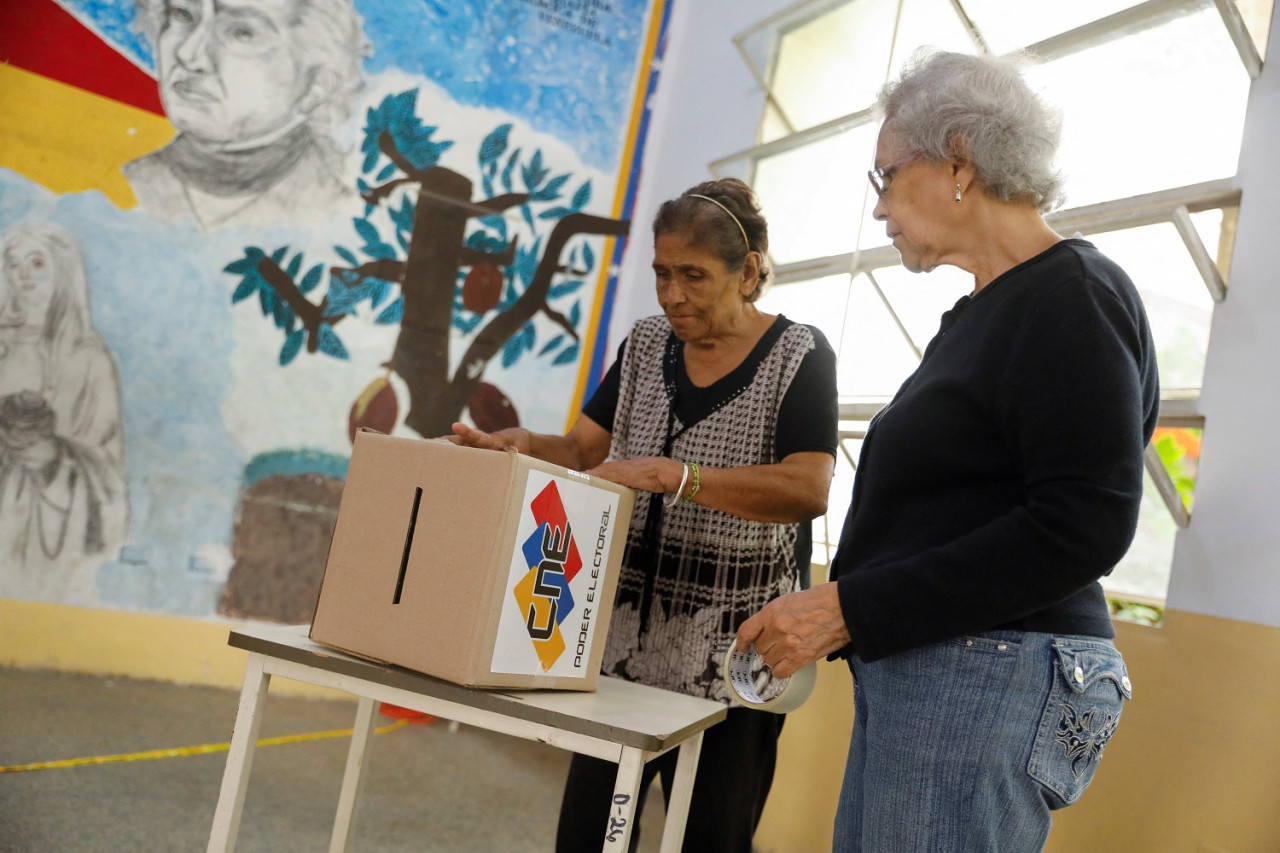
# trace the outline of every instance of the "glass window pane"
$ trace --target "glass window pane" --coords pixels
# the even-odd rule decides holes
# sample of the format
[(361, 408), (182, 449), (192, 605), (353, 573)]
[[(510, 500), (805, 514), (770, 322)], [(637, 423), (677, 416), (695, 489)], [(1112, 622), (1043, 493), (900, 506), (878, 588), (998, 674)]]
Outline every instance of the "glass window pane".
[(1225, 219), (1223, 210), (1218, 209), (1199, 212), (1191, 215), (1192, 222), (1211, 257), (1218, 258), (1222, 248), (1223, 228)]
[(873, 100), (887, 68), (892, 45), (891, 35), (897, 3), (889, 0), (855, 0), (780, 35), (778, 53), (772, 81), (772, 92), (797, 131), (867, 107)]
[(858, 276), (851, 287), (843, 333), (839, 346), (839, 358), (837, 378), (839, 391), (842, 397), (891, 397), (902, 383), (918, 366), (919, 360), (908, 342), (894, 324), (885, 306), (865, 276)]
[[(739, 40), (764, 79), (770, 80), (771, 92), (795, 131), (801, 130), (869, 107), (888, 76), (896, 73), (910, 51), (894, 50), (894, 27), (898, 26), (897, 46), (931, 45), (952, 50), (974, 50), (974, 44), (964, 29), (949, 0), (907, 0), (901, 19), (897, 19), (899, 0), (854, 0), (832, 7), (828, 1), (805, 5), (765, 30), (755, 31)], [(786, 129), (781, 123), (770, 122), (763, 127), (763, 141), (774, 139)], [(777, 40), (772, 53), (765, 47), (770, 35)]]
[(1110, 575), (1102, 579), (1102, 585), (1108, 593), (1122, 597), (1130, 595), (1163, 600), (1167, 595), (1177, 525), (1169, 513), (1149, 475), (1144, 475), (1144, 490), (1135, 538), (1127, 553)]
[(1151, 442), (1165, 467), (1182, 500), (1183, 505), (1189, 512), (1192, 508), (1202, 439), (1202, 429), (1161, 427), (1156, 429)]
[(815, 326), (827, 336), (838, 357), (837, 378), (840, 397), (890, 397), (904, 380), (918, 365), (918, 360), (910, 345), (897, 328), (884, 304), (865, 276), (859, 276), (850, 284), (849, 276), (834, 276), (812, 281), (779, 285), (766, 290), (757, 304), (767, 313), (781, 313), (796, 321)]
[[(829, 565), (838, 544), (843, 522), (851, 501), (854, 476), (854, 467), (861, 450), (862, 441), (860, 436), (865, 433), (867, 422), (840, 422), (841, 448), (837, 453), (836, 464), (828, 501), (828, 510), (825, 516), (814, 520), (812, 529), (814, 545), (812, 562), (821, 565)], [(824, 579), (814, 572), (813, 583), (819, 583)]]
[(873, 276), (918, 349), (922, 351), (938, 330), (942, 314), (951, 308), (960, 297), (972, 291), (974, 283), (972, 275), (954, 267), (942, 266), (929, 273), (913, 273), (898, 265), (873, 272)]
[(753, 185), (770, 228), (770, 254), (778, 264), (850, 252), (861, 229), (864, 241), (880, 244), (887, 242), (883, 224), (871, 220), (872, 194), (866, 173), (873, 163), (877, 128), (867, 124), (803, 147), (756, 161)]
[(1173, 224), (1161, 224), (1146, 227), (1094, 235), (1088, 239), (1124, 268), (1136, 285), (1146, 308), (1157, 350), (1162, 394), (1169, 397), (1182, 389), (1199, 389), (1202, 383), (1214, 302)]
[(1073, 207), (1231, 176), (1236, 169), (1250, 82), (1215, 8), (1211, 7), (1167, 24), (1030, 69), (1028, 78), (1065, 117), (1059, 161), (1067, 180), (1067, 205)]
[(849, 299), (850, 279), (849, 275), (837, 275), (809, 281), (795, 282), (767, 287), (756, 304), (764, 313), (783, 314), (793, 321), (813, 326), (822, 331), (839, 356), (840, 341), (843, 333), (844, 319)]
[(1240, 11), (1260, 56), (1265, 57), (1268, 42), (1274, 4), (1274, 0), (1236, 0), (1235, 4)]
[(1029, 46), (1050, 37), (1100, 19), (1137, 4), (1132, 0), (1037, 0), (1032, 11), (1026, 0), (964, 0), (963, 6), (993, 53), (1001, 54)]

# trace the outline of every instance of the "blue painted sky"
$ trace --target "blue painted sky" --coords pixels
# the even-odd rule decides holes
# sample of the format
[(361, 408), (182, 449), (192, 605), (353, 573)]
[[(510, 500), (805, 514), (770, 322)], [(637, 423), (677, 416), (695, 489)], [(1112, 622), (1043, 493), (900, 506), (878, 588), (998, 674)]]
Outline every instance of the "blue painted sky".
[[(430, 78), (463, 105), (497, 108), (529, 122), (535, 128), (564, 140), (591, 166), (612, 172), (622, 151), (633, 94), (633, 70), (643, 43), (650, 0), (355, 0), (374, 54), (365, 63), (370, 74), (394, 68)], [(154, 70), (153, 56), (136, 23), (133, 0), (58, 0), (63, 6), (95, 29), (143, 68)]]

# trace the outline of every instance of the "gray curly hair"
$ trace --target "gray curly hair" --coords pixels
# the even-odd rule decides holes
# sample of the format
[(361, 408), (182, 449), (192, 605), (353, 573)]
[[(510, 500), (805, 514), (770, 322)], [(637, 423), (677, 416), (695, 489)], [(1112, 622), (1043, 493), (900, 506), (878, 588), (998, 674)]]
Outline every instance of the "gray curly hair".
[(926, 48), (915, 52), (898, 78), (880, 89), (875, 110), (905, 143), (911, 152), (936, 162), (959, 156), (973, 164), (979, 182), (989, 196), (1004, 202), (1032, 201), (1040, 212), (1048, 212), (1063, 202), (1062, 177), (1053, 165), (1061, 135), (1061, 117), (1031, 89), (1021, 71), (1034, 60), (1024, 53), (1002, 58), (936, 51)]

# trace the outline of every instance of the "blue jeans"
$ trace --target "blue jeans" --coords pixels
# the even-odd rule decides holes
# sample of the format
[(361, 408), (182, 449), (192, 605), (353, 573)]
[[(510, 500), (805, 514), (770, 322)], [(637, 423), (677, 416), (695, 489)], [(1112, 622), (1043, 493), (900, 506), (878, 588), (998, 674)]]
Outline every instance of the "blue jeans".
[(854, 728), (836, 820), (833, 849), (837, 853), (971, 853), (1040, 851), (1048, 837), (1051, 810), (1076, 802), (1091, 780), (1106, 742), (1114, 731), (1131, 688), (1123, 659), (1109, 639), (1013, 631), (992, 631), (902, 653), (868, 664), (852, 657), (855, 709)]

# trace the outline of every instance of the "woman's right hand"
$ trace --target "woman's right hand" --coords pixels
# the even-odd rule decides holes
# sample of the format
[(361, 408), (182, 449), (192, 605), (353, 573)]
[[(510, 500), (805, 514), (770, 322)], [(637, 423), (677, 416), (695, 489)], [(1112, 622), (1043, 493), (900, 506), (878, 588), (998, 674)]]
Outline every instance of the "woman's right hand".
[(451, 426), (453, 434), (443, 437), (455, 444), (483, 449), (502, 450), (513, 448), (520, 453), (530, 456), (530, 432), (521, 427), (509, 428), (494, 432), (484, 432), (461, 422), (456, 422)]

